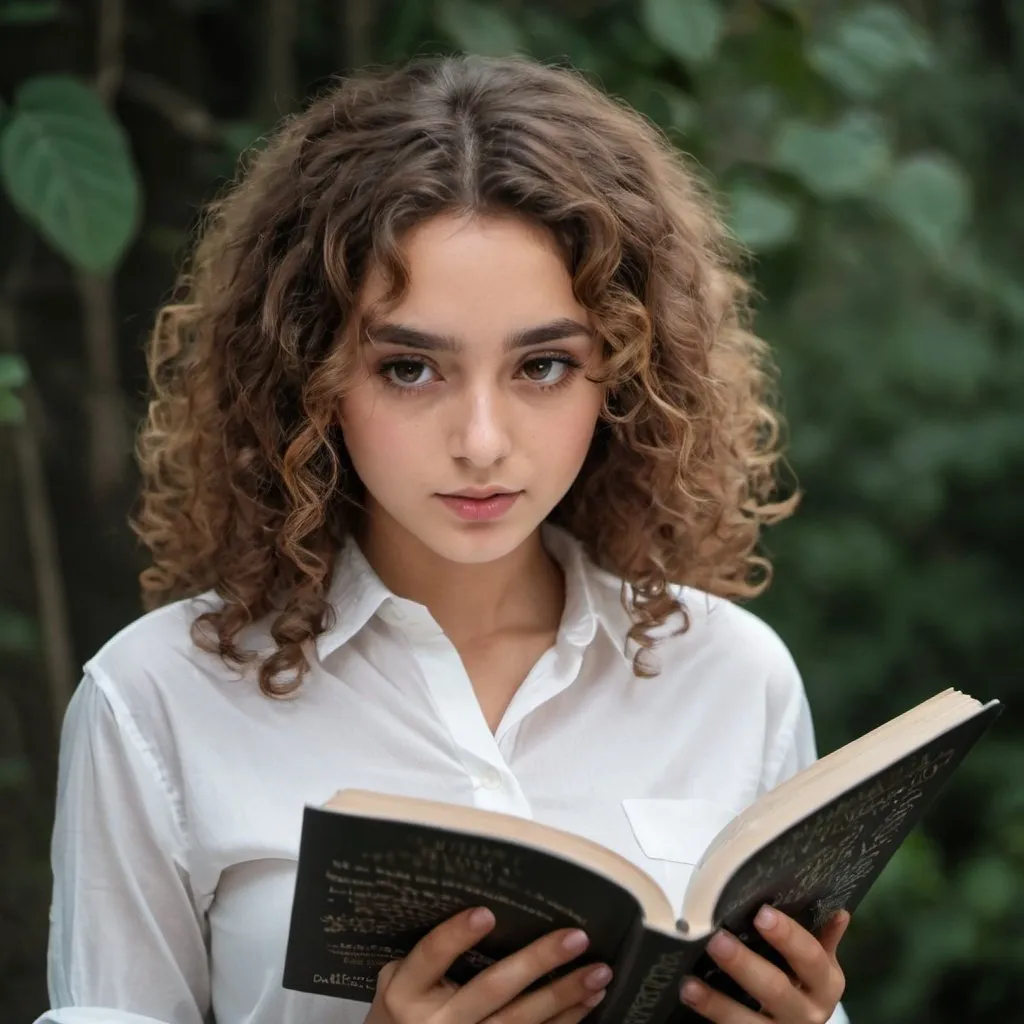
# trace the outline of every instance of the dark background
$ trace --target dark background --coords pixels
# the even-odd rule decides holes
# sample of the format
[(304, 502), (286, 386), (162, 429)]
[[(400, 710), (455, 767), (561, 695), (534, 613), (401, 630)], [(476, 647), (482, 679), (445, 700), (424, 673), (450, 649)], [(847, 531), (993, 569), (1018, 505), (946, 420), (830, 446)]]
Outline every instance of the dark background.
[(237, 155), (331, 75), (363, 64), (456, 49), (570, 60), (656, 121), (704, 167), (738, 236), (750, 247), (760, 293), (758, 328), (776, 347), (791, 438), (789, 461), (807, 497), (798, 517), (766, 535), (777, 582), (753, 607), (781, 631), (804, 672), (825, 751), (948, 685), (1007, 702), (1007, 712), (873, 890), (843, 945), (850, 1011), (857, 1024), (956, 1024), (1020, 1020), (1024, 1011), (1024, 763), (1021, 663), (1024, 490), (1024, 193), (1020, 185), (1024, 108), (1024, 5), (1014, 0), (923, 0), (891, 3), (728, 0), (259, 0), (0, 0), (0, 946), (0, 1013), (5, 1021), (30, 1022), (44, 1007), (50, 836), (58, 724), (83, 660), (140, 611), (136, 575), (143, 562), (126, 525), (136, 482), (129, 452), (145, 391), (142, 344), (156, 307), (166, 296), (203, 202), (233, 174)]

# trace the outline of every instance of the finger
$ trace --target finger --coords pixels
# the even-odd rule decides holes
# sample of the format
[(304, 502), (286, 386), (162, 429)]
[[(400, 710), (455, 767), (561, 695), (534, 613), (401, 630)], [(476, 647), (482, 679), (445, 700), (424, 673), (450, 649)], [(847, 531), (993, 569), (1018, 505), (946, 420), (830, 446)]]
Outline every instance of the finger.
[(595, 1008), (599, 1003), (595, 1003), (592, 1005), (587, 1005), (579, 1004), (566, 1010), (544, 1022), (544, 1024), (576, 1024), (588, 1017), (592, 1013), (596, 1013)]
[(394, 972), (387, 989), (389, 1000), (396, 1003), (413, 999), (424, 994), (440, 983), (457, 958), (477, 944), (496, 923), (492, 911), (481, 907), (465, 911), (441, 923), (416, 944)]
[(823, 1004), (834, 999), (837, 1003), (844, 986), (842, 974), (832, 953), (826, 950), (815, 936), (790, 917), (773, 908), (766, 906), (761, 908), (755, 919), (755, 924), (760, 934), (776, 949), (782, 954), (812, 1002)]
[(541, 1021), (547, 1022), (559, 1020), (565, 1015), (576, 1015), (575, 1019), (580, 1019), (603, 1000), (613, 972), (606, 964), (591, 964), (573, 971), (533, 992), (519, 996), (499, 1013), (501, 1024), (516, 1024)]
[(830, 919), (818, 937), (818, 940), (830, 957), (835, 958), (838, 946), (840, 942), (846, 933), (852, 917), (846, 910), (841, 910)]
[[(775, 1018), (783, 1020), (806, 1020), (811, 1006), (808, 995), (799, 990), (787, 974), (765, 958), (752, 951), (727, 932), (719, 931), (708, 944), (707, 952), (723, 971)], [(731, 1022), (733, 1017), (726, 1017)]]
[(748, 1009), (727, 996), (694, 978), (687, 978), (682, 987), (680, 994), (682, 1001), (702, 1016), (719, 1024), (764, 1024), (765, 1017)]
[[(486, 968), (460, 989), (445, 1006), (446, 1017), (454, 1021), (474, 1021), (483, 1020), (517, 998), (530, 985), (556, 968), (577, 958), (590, 944), (585, 933), (577, 929), (560, 929), (532, 943)], [(555, 1012), (567, 1007), (556, 1006)]]

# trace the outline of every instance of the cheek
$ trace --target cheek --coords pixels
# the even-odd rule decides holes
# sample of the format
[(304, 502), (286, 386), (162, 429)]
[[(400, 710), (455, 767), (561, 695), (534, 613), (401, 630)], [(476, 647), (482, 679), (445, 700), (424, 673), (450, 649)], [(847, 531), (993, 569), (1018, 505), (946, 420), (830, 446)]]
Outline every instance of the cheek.
[[(554, 464), (575, 470), (581, 465), (589, 449), (600, 412), (602, 395), (593, 385), (588, 385), (573, 396), (573, 400), (553, 409), (550, 417), (538, 423), (531, 439), (536, 452), (550, 464)], [(558, 438), (558, 444), (552, 444), (552, 438)]]
[(408, 475), (406, 471), (407, 467), (423, 463), (418, 450), (423, 445), (424, 433), (421, 425), (418, 429), (389, 402), (377, 394), (370, 383), (359, 386), (341, 402), (340, 419), (346, 447), (355, 469), (365, 484), (372, 487), (375, 481), (400, 478)]

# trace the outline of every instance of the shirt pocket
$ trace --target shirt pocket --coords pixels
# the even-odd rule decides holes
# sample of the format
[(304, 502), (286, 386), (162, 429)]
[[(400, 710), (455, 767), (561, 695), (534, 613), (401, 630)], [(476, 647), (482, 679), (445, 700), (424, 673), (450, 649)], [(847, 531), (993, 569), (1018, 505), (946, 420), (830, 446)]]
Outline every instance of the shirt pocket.
[(648, 862), (648, 871), (667, 893), (676, 912), (680, 912), (687, 885), (697, 864), (715, 837), (739, 813), (730, 806), (704, 799), (661, 799), (639, 798), (622, 800), (622, 807), (637, 844)]

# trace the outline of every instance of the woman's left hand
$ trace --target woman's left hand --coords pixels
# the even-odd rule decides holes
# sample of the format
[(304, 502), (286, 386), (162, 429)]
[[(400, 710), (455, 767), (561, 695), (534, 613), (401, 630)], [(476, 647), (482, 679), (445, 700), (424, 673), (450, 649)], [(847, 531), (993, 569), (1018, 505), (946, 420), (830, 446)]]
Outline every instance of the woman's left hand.
[(718, 932), (707, 947), (708, 953), (720, 968), (761, 1004), (763, 1014), (752, 1011), (695, 979), (686, 979), (681, 994), (683, 1001), (708, 1020), (721, 1024), (763, 1024), (766, 1015), (779, 1024), (826, 1024), (835, 1010), (845, 989), (845, 979), (836, 957), (836, 949), (848, 926), (850, 915), (844, 911), (831, 918), (818, 939), (790, 917), (773, 908), (763, 907), (754, 921), (760, 934), (785, 957), (795, 977), (791, 978), (769, 961), (750, 950), (726, 932)]

